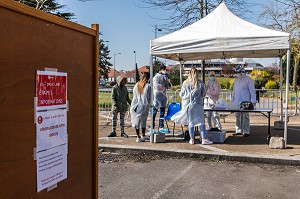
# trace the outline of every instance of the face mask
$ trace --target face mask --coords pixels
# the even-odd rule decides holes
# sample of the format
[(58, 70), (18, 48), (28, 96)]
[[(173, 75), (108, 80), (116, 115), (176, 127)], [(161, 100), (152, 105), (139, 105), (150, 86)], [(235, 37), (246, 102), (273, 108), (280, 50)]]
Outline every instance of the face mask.
[(241, 77), (245, 77), (246, 75), (246, 73), (241, 73)]
[(215, 79), (214, 75), (213, 77), (212, 75), (209, 79), (211, 80), (209, 81), (214, 81)]
[(236, 74), (237, 79), (241, 79), (242, 77), (241, 73), (237, 73), (239, 74)]
[(161, 73), (162, 74), (166, 74), (166, 70), (162, 70)]

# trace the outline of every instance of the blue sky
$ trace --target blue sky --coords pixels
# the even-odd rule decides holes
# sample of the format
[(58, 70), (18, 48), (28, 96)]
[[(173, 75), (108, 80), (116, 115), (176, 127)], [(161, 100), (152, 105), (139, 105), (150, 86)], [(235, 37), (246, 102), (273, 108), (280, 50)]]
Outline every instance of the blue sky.
[[(155, 25), (159, 25), (163, 23), (161, 20), (149, 17), (149, 15), (159, 17), (167, 13), (157, 10), (139, 7), (137, 6), (142, 4), (137, 0), (96, 0), (87, 2), (83, 2), (76, 0), (58, 0), (59, 4), (66, 5), (65, 10), (69, 12), (73, 12), (76, 16), (75, 22), (88, 27), (92, 24), (99, 24), (102, 35), (100, 37), (104, 40), (109, 42), (107, 44), (110, 50), (110, 56), (113, 58), (109, 61), (114, 65), (114, 53), (122, 53), (115, 56), (115, 64), (116, 70), (130, 70), (134, 69), (135, 59), (134, 51), (136, 51), (136, 61), (139, 67), (145, 65), (149, 65), (149, 44), (151, 39), (154, 39), (155, 35)], [(275, 61), (275, 57), (271, 59), (255, 59), (263, 65), (267, 65)], [(257, 18), (252, 16), (247, 19), (249, 22), (257, 24), (255, 20)], [(174, 64), (175, 62), (166, 59), (166, 64)], [(158, 37), (168, 33), (163, 31), (158, 33)]]

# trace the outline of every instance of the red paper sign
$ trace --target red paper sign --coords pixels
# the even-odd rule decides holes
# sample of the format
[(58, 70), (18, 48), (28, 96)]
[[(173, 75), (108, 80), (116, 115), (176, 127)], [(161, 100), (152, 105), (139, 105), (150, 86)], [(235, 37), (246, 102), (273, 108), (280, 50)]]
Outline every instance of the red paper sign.
[(67, 73), (54, 72), (50, 71), (37, 71), (36, 84), (37, 109), (37, 110), (41, 110), (59, 108), (66, 108), (67, 98)]

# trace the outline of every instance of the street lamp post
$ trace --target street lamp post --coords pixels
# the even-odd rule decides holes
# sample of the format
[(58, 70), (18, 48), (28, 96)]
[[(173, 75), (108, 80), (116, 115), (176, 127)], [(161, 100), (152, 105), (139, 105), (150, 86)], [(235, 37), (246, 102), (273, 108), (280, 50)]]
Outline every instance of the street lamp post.
[(155, 39), (157, 38), (157, 34), (158, 30), (160, 32), (163, 30), (159, 28), (158, 28), (156, 24), (155, 26)]
[(116, 81), (115, 72), (115, 64), (116, 60), (115, 62), (115, 56), (119, 54), (122, 54), (120, 53), (114, 53), (114, 83)]
[[(157, 38), (157, 34), (158, 30), (160, 32), (163, 30), (159, 28), (158, 28), (156, 24), (155, 26), (155, 39)], [(156, 55), (154, 58), (154, 63), (156, 63)]]
[(135, 67), (137, 65), (136, 58), (136, 51), (134, 51), (135, 57)]

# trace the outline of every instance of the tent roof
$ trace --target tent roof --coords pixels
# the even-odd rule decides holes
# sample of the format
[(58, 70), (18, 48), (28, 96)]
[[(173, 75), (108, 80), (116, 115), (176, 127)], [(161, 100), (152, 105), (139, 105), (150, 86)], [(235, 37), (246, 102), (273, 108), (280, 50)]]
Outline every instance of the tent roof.
[(277, 57), (286, 53), (286, 51), (289, 47), (289, 33), (277, 31), (261, 27), (250, 23), (238, 17), (229, 10), (224, 3), (221, 3), (214, 11), (202, 19), (182, 29), (156, 39), (151, 41), (150, 47), (152, 55), (173, 60), (180, 60), (185, 61), (192, 60), (220, 58), (254, 58)]

